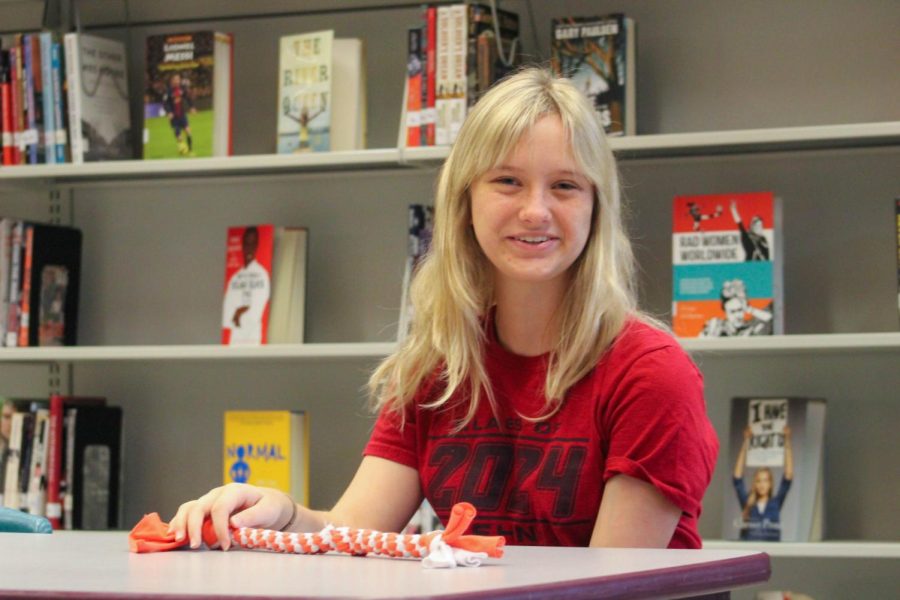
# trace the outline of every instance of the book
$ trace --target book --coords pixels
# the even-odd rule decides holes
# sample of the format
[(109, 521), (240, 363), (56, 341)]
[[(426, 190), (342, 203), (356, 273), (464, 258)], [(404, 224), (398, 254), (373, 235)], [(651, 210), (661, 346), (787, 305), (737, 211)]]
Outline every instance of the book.
[(146, 41), (146, 67), (143, 140), (143, 157), (147, 159), (193, 157), (227, 156), (232, 154), (232, 132), (233, 40), (230, 34), (207, 31), (149, 36)]
[(277, 153), (295, 153), (352, 150), (365, 147), (366, 127), (365, 54), (362, 40), (353, 38), (341, 39), (335, 38), (333, 29), (280, 37), (279, 46), (279, 72), (277, 106)]
[(408, 28), (407, 45), (407, 66), (405, 94), (406, 98), (406, 117), (405, 121), (407, 134), (405, 142), (405, 147), (414, 147), (422, 145), (422, 95), (423, 73), (423, 33), (421, 27)]
[(71, 529), (117, 529), (121, 522), (121, 500), (123, 411), (118, 406), (77, 406), (66, 410), (67, 420), (67, 480), (69, 487), (64, 508)]
[(77, 332), (82, 236), (81, 231), (72, 227), (34, 223), (26, 223), (24, 231), (25, 236), (22, 293), (20, 304), (17, 346), (71, 346), (77, 344)]
[(246, 345), (263, 344), (267, 342), (270, 309), (272, 265), (274, 248), (274, 227), (269, 224), (254, 226), (229, 227), (227, 235), (225, 267), (225, 282), (222, 321), (222, 345)]
[(14, 131), (12, 113), (12, 96), (9, 51), (4, 49), (0, 51), (0, 151), (2, 151), (2, 165), (13, 165)]
[(496, 82), (514, 70), (519, 63), (518, 43), (519, 33), (519, 18), (517, 13), (482, 4), (468, 4), (468, 35), (466, 56), (467, 104), (470, 109), (484, 93)]
[(41, 66), (41, 74), (43, 85), (42, 107), (43, 105), (45, 161), (49, 164), (65, 161), (57, 159), (58, 153), (57, 144), (56, 95), (59, 91), (55, 85), (53, 67), (53, 51), (54, 35), (50, 32), (42, 32), (37, 36), (40, 49)]
[(275, 488), (283, 491), (302, 504), (308, 504), (309, 474), (309, 419), (307, 413), (287, 410), (257, 411), (228, 410), (224, 415), (223, 483), (235, 482)]
[(10, 422), (7, 445), (5, 453), (5, 466), (3, 496), (3, 506), (17, 510), (21, 509), (20, 494), (20, 480), (19, 476), (24, 448), (23, 443), (23, 438), (25, 434), (26, 422), (30, 415), (25, 412), (15, 410), (10, 414), (6, 415)]
[(576, 17), (554, 18), (552, 22), (551, 53), (551, 65), (555, 72), (569, 78), (591, 101), (607, 134), (614, 136), (636, 134), (636, 63), (635, 25), (633, 21), (621, 13), (596, 17)]
[(55, 163), (65, 163), (67, 159), (68, 148), (67, 121), (67, 112), (65, 106), (65, 73), (63, 63), (64, 58), (60, 43), (54, 40), (50, 45), (50, 71), (52, 91), (53, 108), (53, 122), (55, 129), (52, 135), (52, 141), (55, 149)]
[(46, 449), (46, 498), (45, 513), (53, 529), (61, 529), (65, 523), (68, 529), (73, 529), (73, 500), (69, 494), (71, 481), (74, 475), (74, 439), (67, 433), (67, 429), (74, 426), (74, 421), (66, 413), (66, 409), (83, 406), (105, 407), (106, 401), (104, 397), (66, 396), (52, 394), (49, 401), (48, 439)]
[(78, 164), (88, 161), (127, 159), (132, 158), (126, 48), (124, 44), (119, 41), (82, 33), (66, 33), (64, 39), (71, 152), (72, 163)]
[(753, 398), (732, 398), (731, 404), (728, 455), (732, 476), (727, 483), (723, 511), (723, 538), (729, 540), (809, 542), (822, 540), (824, 525), (824, 447), (826, 403), (824, 399), (769, 397)]
[(27, 116), (26, 144), (27, 160), (29, 164), (46, 163), (44, 137), (43, 96), (43, 84), (39, 38), (33, 34), (27, 34), (22, 37), (24, 59), (23, 61), (24, 69)]
[(300, 227), (276, 227), (273, 253), (271, 307), (268, 329), (267, 342), (272, 344), (283, 343), (304, 343), (308, 230)]
[(673, 290), (672, 323), (675, 334), (681, 337), (717, 337), (783, 334), (783, 252), (780, 201), (770, 192), (677, 196), (673, 202)]
[(402, 341), (408, 334), (411, 326), (413, 315), (412, 305), (409, 296), (411, 282), (417, 268), (427, 253), (431, 244), (433, 232), (433, 206), (418, 204), (410, 204), (408, 210), (409, 225), (408, 230), (407, 257), (405, 262), (401, 296), (401, 303), (398, 327), (398, 341)]

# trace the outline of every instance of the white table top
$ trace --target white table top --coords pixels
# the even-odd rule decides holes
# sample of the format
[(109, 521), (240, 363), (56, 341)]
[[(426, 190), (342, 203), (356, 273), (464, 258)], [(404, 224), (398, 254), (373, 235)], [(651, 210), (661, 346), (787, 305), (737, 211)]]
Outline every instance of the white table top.
[(53, 597), (72, 596), (109, 597), (166, 595), (172, 597), (231, 596), (235, 597), (358, 598), (468, 598), (557, 596), (564, 592), (571, 598), (610, 594), (614, 597), (680, 597), (717, 592), (769, 579), (769, 557), (761, 552), (734, 550), (654, 550), (528, 547), (507, 547), (503, 559), (491, 559), (479, 568), (424, 570), (418, 561), (334, 555), (289, 555), (237, 549), (227, 552), (201, 550), (138, 554), (129, 553), (126, 532), (58, 532), (50, 535), (0, 533), (0, 597)]

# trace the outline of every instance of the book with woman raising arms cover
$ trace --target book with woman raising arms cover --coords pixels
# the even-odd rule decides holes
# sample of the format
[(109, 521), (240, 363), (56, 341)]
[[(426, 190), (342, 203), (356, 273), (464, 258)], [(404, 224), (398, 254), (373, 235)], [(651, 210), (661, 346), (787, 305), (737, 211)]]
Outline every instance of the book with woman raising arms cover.
[(723, 520), (723, 538), (728, 540), (805, 542), (822, 540), (824, 524), (824, 442), (826, 403), (824, 399), (773, 397), (747, 398), (732, 398), (727, 464), (730, 471), (724, 495)]

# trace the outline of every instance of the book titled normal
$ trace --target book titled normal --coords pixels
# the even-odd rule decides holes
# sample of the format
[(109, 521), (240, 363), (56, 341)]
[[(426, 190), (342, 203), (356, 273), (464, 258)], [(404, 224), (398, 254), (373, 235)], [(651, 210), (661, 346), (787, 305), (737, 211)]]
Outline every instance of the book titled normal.
[(729, 471), (724, 497), (723, 516), (723, 539), (730, 540), (781, 542), (798, 542), (821, 541), (824, 530), (824, 462), (826, 401), (817, 398), (780, 397), (740, 397), (732, 399), (728, 445), (723, 449)]
[(309, 417), (305, 412), (282, 410), (254, 410), (250, 411), (232, 410), (224, 413), (223, 483), (246, 483), (259, 486), (276, 488), (288, 494), (295, 500), (303, 504), (308, 504), (309, 448)]
[(735, 337), (780, 334), (784, 333), (782, 219), (778, 199), (770, 192), (738, 193), (685, 196), (675, 197), (673, 204), (673, 231), (672, 244), (673, 284), (672, 323), (675, 334), (680, 337)]

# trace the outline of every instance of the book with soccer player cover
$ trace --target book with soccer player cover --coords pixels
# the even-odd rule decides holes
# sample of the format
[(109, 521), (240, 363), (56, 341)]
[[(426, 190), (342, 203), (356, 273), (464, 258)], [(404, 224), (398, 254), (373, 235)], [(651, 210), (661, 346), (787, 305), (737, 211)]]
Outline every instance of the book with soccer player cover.
[(824, 446), (826, 403), (824, 399), (778, 397), (732, 398), (727, 453), (730, 474), (724, 495), (723, 518), (723, 538), (728, 540), (809, 542), (822, 540), (824, 525)]
[(272, 285), (271, 283), (273, 260), (275, 229), (270, 223), (261, 225), (230, 227), (227, 233), (225, 265), (225, 281), (222, 320), (222, 343), (226, 345), (255, 345), (267, 343)]
[(255, 411), (228, 410), (224, 417), (223, 483), (235, 482), (275, 488), (283, 491), (302, 504), (308, 504), (309, 474), (309, 418), (306, 412), (285, 410)]
[(149, 36), (146, 41), (145, 101), (144, 108), (143, 155), (144, 159), (191, 157), (227, 156), (232, 154), (232, 130), (233, 40), (230, 34), (207, 31)]
[(28, 222), (24, 227), (22, 277), (17, 346), (72, 346), (77, 344), (77, 334), (82, 235), (81, 230), (71, 227)]
[(634, 21), (621, 14), (612, 14), (607, 16), (554, 18), (552, 22), (551, 53), (551, 64), (554, 71), (569, 78), (591, 101), (607, 134), (616, 136), (636, 134), (636, 50)]
[(67, 80), (67, 94), (72, 162), (77, 164), (89, 161), (128, 159), (132, 157), (126, 50), (125, 45), (119, 41), (81, 33), (67, 33), (64, 37), (64, 51)]
[(677, 196), (673, 202), (673, 290), (672, 323), (675, 334), (681, 337), (721, 337), (783, 334), (783, 252), (780, 201), (770, 192)]
[(65, 528), (94, 530), (115, 529), (121, 525), (122, 452), (123, 413), (121, 407), (81, 405), (66, 409), (66, 479), (68, 486), (64, 504)]

